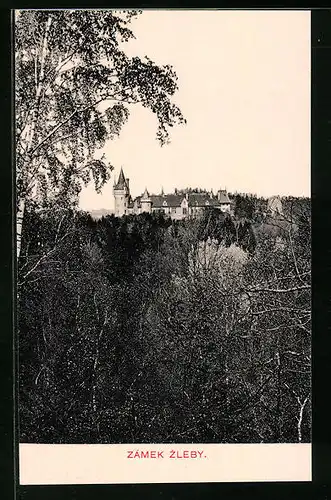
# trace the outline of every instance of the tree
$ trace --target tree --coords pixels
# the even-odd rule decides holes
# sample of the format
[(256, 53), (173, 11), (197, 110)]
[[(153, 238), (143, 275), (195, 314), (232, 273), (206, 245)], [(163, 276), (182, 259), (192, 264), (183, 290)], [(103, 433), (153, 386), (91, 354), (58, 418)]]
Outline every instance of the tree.
[[(273, 220), (269, 218), (268, 224), (271, 228), (273, 223), (278, 230), (276, 237), (269, 231), (260, 234), (256, 255), (251, 259), (246, 269), (248, 283), (245, 292), (249, 298), (249, 309), (252, 320), (252, 331), (255, 343), (260, 342), (268, 359), (260, 371), (266, 377), (269, 371), (272, 377), (269, 383), (269, 395), (264, 396), (264, 402), (272, 411), (269, 418), (273, 439), (278, 442), (288, 440), (289, 436), (294, 440), (307, 442), (310, 438), (310, 417), (309, 410), (311, 385), (310, 381), (311, 373), (311, 310), (310, 227), (311, 223), (309, 202), (300, 200), (295, 201), (297, 215), (288, 214), (289, 218), (279, 215)], [(269, 398), (274, 392), (274, 398)]]
[(138, 103), (154, 112), (158, 119), (157, 138), (162, 145), (169, 141), (169, 128), (185, 122), (180, 110), (170, 101), (177, 89), (177, 77), (171, 65), (158, 66), (148, 58), (127, 57), (122, 49), (122, 44), (135, 37), (129, 27), (131, 20), (140, 13), (136, 11), (29, 10), (16, 12), (15, 31), (15, 57), (16, 85), (15, 92), (16, 126), (17, 220), (17, 257), (20, 253), (22, 225), (26, 203), (37, 195), (43, 204), (56, 203), (63, 205), (74, 203), (82, 187), (93, 180), (96, 190), (100, 190), (107, 180), (113, 167), (102, 158), (97, 158), (96, 152), (106, 141), (118, 135), (129, 114), (129, 106)]

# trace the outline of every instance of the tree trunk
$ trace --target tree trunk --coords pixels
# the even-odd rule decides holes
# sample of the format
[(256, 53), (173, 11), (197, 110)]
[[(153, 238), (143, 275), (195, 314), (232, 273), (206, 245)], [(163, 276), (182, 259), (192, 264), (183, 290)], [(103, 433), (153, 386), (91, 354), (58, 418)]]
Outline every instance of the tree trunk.
[(276, 442), (280, 442), (281, 436), (281, 406), (282, 392), (281, 388), (282, 378), (282, 373), (281, 356), (279, 350), (278, 350), (276, 354), (277, 368), (277, 402), (275, 420), (276, 420), (275, 424), (275, 438)]
[(39, 118), (39, 110), (40, 100), (42, 95), (42, 91), (44, 82), (45, 72), (45, 65), (47, 53), (48, 41), (48, 36), (51, 25), (52, 20), (51, 16), (49, 16), (46, 23), (44, 38), (42, 43), (40, 59), (40, 71), (36, 83), (35, 105), (31, 108), (32, 110), (32, 115), (30, 119), (27, 123), (22, 132), (21, 141), (25, 143), (26, 147), (22, 149), (27, 157), (30, 153), (30, 149), (33, 144), (37, 122)]
[(18, 262), (20, 256), (21, 246), (22, 231), (23, 221), (25, 209), (25, 200), (24, 199), (20, 200), (19, 205), (17, 210), (16, 221), (16, 239), (17, 253), (16, 257)]
[(298, 404), (300, 405), (300, 409), (299, 414), (297, 427), (298, 431), (298, 442), (301, 443), (302, 441), (302, 427), (303, 415), (306, 404), (309, 398), (309, 394), (301, 404), (301, 401), (298, 397)]
[[(29, 158), (30, 150), (33, 144), (37, 122), (39, 118), (39, 102), (41, 98), (44, 77), (45, 75), (45, 63), (47, 51), (48, 40), (48, 36), (52, 20), (51, 16), (49, 16), (46, 24), (45, 33), (42, 45), (40, 64), (40, 72), (36, 89), (35, 104), (32, 108), (32, 116), (24, 128), (20, 140), (21, 144), (21, 152), (24, 156), (24, 163), (33, 161), (33, 159)], [(17, 240), (17, 262), (20, 256), (21, 246), (21, 238), (23, 221), (25, 206), (25, 201), (23, 198), (19, 203), (17, 214), (16, 228)], [(25, 175), (26, 179), (26, 185), (29, 189), (28, 172), (28, 168)], [(30, 182), (33, 182), (32, 178)]]
[[(33, 143), (37, 122), (39, 115), (39, 102), (41, 97), (43, 82), (45, 74), (45, 63), (47, 51), (48, 40), (48, 36), (52, 20), (51, 16), (49, 16), (46, 23), (45, 33), (42, 45), (40, 64), (40, 72), (36, 89), (35, 105), (32, 109), (32, 115), (31, 122), (27, 124), (22, 133), (21, 141), (25, 142), (27, 148), (23, 148), (26, 155), (29, 155), (30, 149)], [(17, 212), (16, 228), (17, 248), (17, 262), (20, 256), (22, 229), (25, 207), (25, 199), (20, 200)]]

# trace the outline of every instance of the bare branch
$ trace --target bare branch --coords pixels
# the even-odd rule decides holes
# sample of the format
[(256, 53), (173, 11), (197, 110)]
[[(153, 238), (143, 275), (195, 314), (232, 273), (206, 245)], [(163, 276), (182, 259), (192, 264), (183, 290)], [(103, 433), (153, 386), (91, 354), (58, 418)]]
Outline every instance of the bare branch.
[(307, 289), (311, 289), (311, 286), (307, 284), (304, 285), (290, 288), (285, 289), (265, 288), (259, 288), (249, 289), (248, 291), (252, 293), (262, 292), (281, 293), (288, 293), (301, 290)]
[[(29, 271), (25, 274), (23, 278), (23, 282), (19, 283), (19, 285), (22, 285), (26, 279), (31, 273), (35, 271), (38, 266), (51, 255), (56, 251), (57, 247), (56, 244), (54, 247), (41, 257)], [(64, 240), (70, 233), (66, 233), (63, 237), (59, 239), (57, 243), (58, 243)]]

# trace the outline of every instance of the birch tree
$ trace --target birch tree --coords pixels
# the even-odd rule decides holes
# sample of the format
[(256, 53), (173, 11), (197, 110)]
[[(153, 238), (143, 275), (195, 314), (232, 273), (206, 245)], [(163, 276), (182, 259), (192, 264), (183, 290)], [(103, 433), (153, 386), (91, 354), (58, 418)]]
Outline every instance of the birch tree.
[(157, 140), (163, 145), (169, 141), (169, 128), (185, 121), (179, 109), (171, 100), (177, 89), (177, 77), (171, 65), (158, 66), (148, 58), (127, 57), (122, 47), (135, 36), (130, 29), (130, 21), (141, 13), (134, 11), (36, 10), (16, 11), (15, 28), (15, 81), (17, 220), (17, 258), (20, 254), (22, 225), (26, 203), (37, 195), (45, 205), (54, 200), (63, 205), (75, 202), (82, 187), (93, 180), (96, 190), (100, 190), (110, 176), (113, 167), (104, 157), (98, 158), (96, 152), (109, 140), (119, 135), (121, 128), (128, 118), (131, 106), (139, 103), (153, 112), (158, 118)]

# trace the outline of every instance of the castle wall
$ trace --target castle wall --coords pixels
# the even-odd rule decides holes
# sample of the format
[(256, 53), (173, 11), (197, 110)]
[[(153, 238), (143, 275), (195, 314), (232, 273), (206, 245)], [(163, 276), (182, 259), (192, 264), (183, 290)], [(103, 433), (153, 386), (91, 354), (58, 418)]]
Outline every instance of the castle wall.
[(125, 189), (121, 190), (117, 190), (114, 194), (115, 200), (115, 216), (120, 217), (129, 213), (128, 204), (129, 200), (129, 196)]
[(141, 212), (151, 213), (152, 211), (152, 209), (151, 202), (141, 200)]

